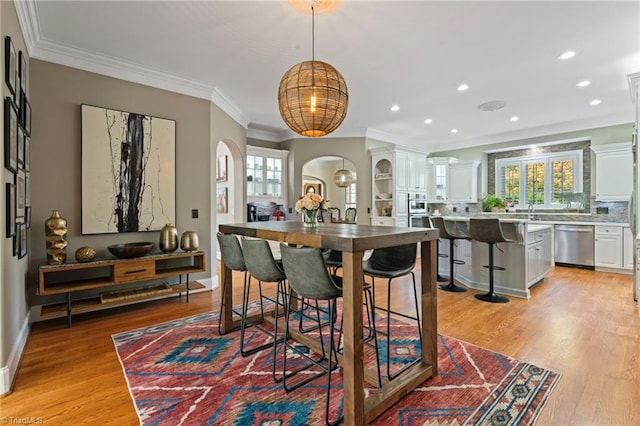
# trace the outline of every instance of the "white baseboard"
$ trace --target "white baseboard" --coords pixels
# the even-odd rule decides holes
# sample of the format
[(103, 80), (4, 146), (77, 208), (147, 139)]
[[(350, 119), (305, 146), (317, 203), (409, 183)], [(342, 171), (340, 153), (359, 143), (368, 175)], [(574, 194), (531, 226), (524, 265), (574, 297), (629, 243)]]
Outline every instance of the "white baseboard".
[(30, 329), (30, 319), (31, 313), (25, 316), (24, 321), (7, 361), (7, 365), (0, 367), (0, 396), (10, 393), (12, 384), (18, 369), (23, 351), (26, 344)]

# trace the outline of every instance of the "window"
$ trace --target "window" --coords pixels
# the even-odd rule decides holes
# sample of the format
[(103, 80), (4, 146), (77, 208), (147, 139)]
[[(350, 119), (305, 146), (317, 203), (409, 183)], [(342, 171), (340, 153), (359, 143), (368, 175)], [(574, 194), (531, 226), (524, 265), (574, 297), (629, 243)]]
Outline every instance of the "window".
[(575, 194), (582, 192), (582, 150), (575, 150), (541, 155), (499, 159), (495, 161), (496, 169), (496, 194), (508, 201), (515, 207), (524, 208), (531, 204), (538, 208), (554, 209), (563, 208), (570, 202), (575, 199)]
[(353, 171), (352, 174), (355, 181), (349, 185), (349, 186), (345, 188), (345, 197), (344, 202), (345, 210), (348, 208), (356, 208), (357, 199), (356, 198), (357, 196), (355, 178), (355, 174)]

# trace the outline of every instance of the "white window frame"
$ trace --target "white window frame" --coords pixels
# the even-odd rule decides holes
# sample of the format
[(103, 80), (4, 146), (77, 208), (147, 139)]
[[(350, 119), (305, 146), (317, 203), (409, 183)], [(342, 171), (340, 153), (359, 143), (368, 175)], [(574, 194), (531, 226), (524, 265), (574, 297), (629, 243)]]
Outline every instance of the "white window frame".
[(545, 174), (544, 189), (544, 204), (537, 204), (534, 208), (553, 209), (564, 209), (566, 205), (557, 203), (552, 203), (553, 187), (552, 171), (552, 161), (559, 161), (570, 160), (574, 162), (574, 192), (583, 192), (583, 150), (574, 150), (570, 151), (558, 152), (527, 156), (495, 159), (495, 189), (496, 195), (504, 198), (504, 193), (499, 182), (503, 182), (503, 178), (500, 174), (503, 167), (515, 165), (520, 165), (520, 187), (519, 204), (514, 207), (519, 208), (527, 208), (527, 196), (527, 180), (526, 165), (529, 163), (544, 163)]

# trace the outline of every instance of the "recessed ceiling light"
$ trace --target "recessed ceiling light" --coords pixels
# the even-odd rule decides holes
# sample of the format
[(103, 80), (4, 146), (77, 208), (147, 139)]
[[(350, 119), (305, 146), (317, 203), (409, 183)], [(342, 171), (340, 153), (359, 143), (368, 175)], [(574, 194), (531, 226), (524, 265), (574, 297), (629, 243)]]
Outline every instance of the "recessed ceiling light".
[(390, 107), (391, 111), (395, 112), (399, 111), (400, 108), (399, 105), (394, 105)]
[(457, 89), (459, 91), (465, 91), (469, 89), (469, 86), (467, 84), (463, 83), (464, 84), (460, 84)]
[(512, 116), (510, 119), (510, 121), (514, 122), (519, 120), (519, 117), (517, 116)]
[(453, 128), (455, 129), (451, 129), (451, 133), (454, 134), (458, 133), (458, 129)]
[(432, 119), (428, 118), (424, 120), (424, 123), (426, 124), (430, 124), (434, 121)]
[(558, 59), (565, 60), (572, 58), (576, 53), (573, 51), (566, 51), (559, 56)]
[(595, 99), (590, 102), (591, 107), (592, 106), (595, 106), (600, 104), (601, 102), (601, 100), (597, 99)]
[(577, 84), (578, 87), (585, 87), (590, 85), (592, 83), (588, 80), (583, 80), (578, 83)]

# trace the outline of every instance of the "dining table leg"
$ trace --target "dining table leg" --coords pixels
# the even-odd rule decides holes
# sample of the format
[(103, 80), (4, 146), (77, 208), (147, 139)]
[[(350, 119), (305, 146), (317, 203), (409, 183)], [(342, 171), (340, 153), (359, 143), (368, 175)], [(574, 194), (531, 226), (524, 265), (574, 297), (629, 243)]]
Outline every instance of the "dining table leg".
[(437, 347), (437, 274), (437, 240), (431, 240), (420, 242), (421, 256), (420, 262), (421, 266), (421, 306), (422, 328), (422, 360), (424, 364), (431, 365), (433, 376), (437, 375), (438, 368)]
[(344, 352), (343, 361), (344, 425), (365, 425), (364, 384), (364, 369), (363, 358), (364, 354), (363, 343), (363, 323), (362, 316), (363, 294), (363, 252), (351, 252), (343, 251), (343, 312)]
[(232, 310), (233, 304), (232, 274), (232, 270), (227, 267), (222, 261), (221, 264), (221, 273), (220, 298), (222, 308), (220, 320), (221, 332), (224, 334), (234, 330)]

